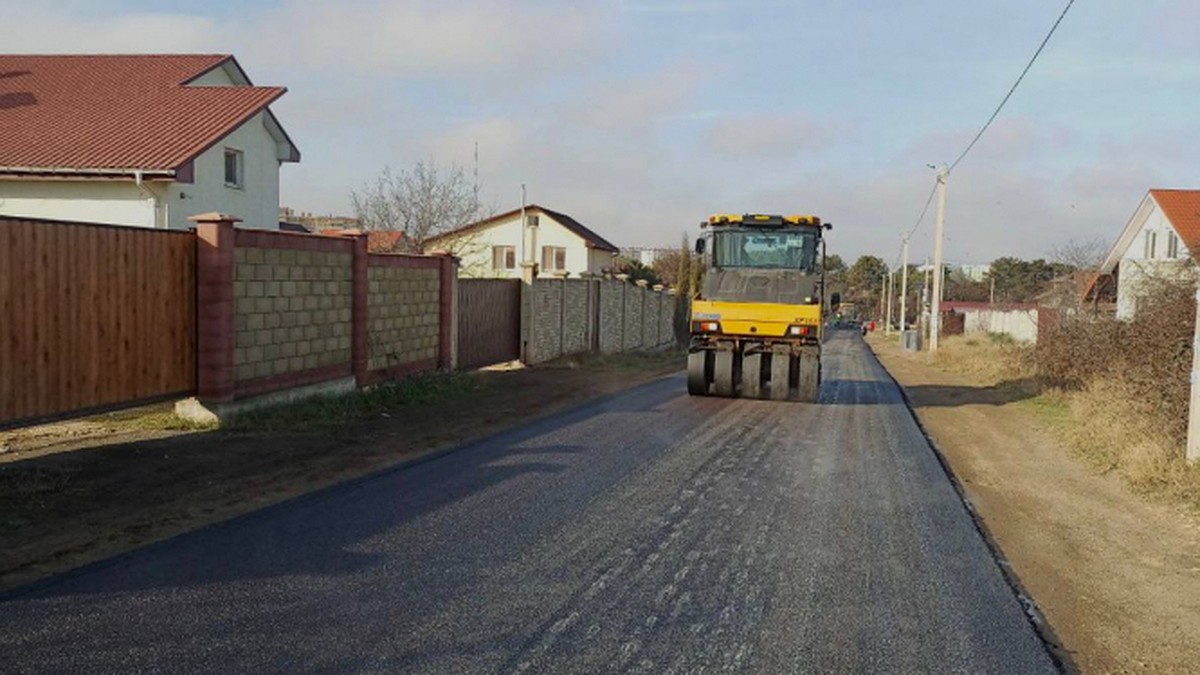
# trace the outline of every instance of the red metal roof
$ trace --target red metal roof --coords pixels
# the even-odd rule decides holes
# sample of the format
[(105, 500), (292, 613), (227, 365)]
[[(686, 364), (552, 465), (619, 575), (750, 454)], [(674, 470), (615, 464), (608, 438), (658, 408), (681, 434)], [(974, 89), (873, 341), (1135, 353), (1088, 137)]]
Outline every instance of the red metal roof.
[(0, 55), (0, 169), (65, 170), (111, 169), (174, 170), (194, 158), (285, 93), (286, 88), (245, 86), (184, 86), (187, 82), (233, 59), (227, 55)]
[(1151, 189), (1150, 193), (1166, 216), (1193, 257), (1200, 262), (1200, 190), (1190, 189)]

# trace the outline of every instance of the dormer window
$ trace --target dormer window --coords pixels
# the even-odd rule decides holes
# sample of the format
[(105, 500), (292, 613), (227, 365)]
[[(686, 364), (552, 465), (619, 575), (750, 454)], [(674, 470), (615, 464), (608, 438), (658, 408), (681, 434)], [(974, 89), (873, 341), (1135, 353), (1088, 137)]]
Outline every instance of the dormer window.
[(244, 156), (242, 151), (230, 148), (226, 148), (224, 152), (224, 174), (225, 186), (240, 189), (244, 187)]

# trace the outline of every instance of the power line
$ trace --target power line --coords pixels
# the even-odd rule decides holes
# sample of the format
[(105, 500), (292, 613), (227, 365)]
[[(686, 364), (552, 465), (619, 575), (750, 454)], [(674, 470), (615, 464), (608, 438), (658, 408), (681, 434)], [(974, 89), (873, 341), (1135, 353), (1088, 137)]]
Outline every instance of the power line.
[(907, 238), (911, 238), (922, 223), (935, 194), (937, 189), (937, 183), (936, 180), (929, 194), (919, 217), (914, 225), (908, 233)]
[(1067, 4), (1013, 85), (984, 125), (958, 157), (949, 167), (950, 172), (960, 163), (980, 139), (998, 115), (1015, 91), (1025, 76), (1029, 71), (1066, 15), (1073, 5), (1075, 0), (1069, 0)]
[[(929, 195), (919, 216), (914, 225), (903, 239), (910, 239), (923, 222), (933, 198), (936, 193), (937, 185), (936, 181)], [(897, 253), (896, 261), (893, 267), (897, 267), (900, 263), (902, 253)]]

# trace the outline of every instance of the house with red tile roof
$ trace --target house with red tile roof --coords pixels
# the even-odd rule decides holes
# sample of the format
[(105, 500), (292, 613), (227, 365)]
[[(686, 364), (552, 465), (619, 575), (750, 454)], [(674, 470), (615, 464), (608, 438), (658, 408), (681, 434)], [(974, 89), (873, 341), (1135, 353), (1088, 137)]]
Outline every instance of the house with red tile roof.
[[(522, 266), (536, 266), (540, 277), (567, 276), (577, 277), (583, 274), (600, 274), (613, 268), (613, 259), (619, 252), (618, 247), (571, 216), (531, 203), (523, 208), (517, 208), (426, 240), (424, 249), (428, 251), (446, 250), (460, 258), (460, 276), (496, 278), (522, 278)], [(525, 215), (525, 226), (522, 228), (522, 210)]]
[(1196, 277), (1196, 265), (1200, 260), (1200, 189), (1151, 189), (1142, 200), (1095, 274), (1085, 293), (1085, 300), (1116, 291), (1116, 317), (1122, 319), (1132, 318), (1150, 290), (1147, 281), (1153, 278)]
[(268, 106), (286, 93), (286, 88), (254, 86), (236, 60), (228, 54), (187, 54), (183, 55), (0, 55), (0, 215), (156, 228), (187, 229), (190, 215), (216, 211), (241, 217), (243, 227), (279, 229), (279, 174), (281, 163), (299, 161), (300, 153)]

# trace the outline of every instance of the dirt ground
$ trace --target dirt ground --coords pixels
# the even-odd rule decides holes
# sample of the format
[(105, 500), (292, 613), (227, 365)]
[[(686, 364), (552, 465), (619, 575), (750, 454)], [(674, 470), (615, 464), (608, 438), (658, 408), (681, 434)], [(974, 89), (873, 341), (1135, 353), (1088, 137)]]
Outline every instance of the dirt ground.
[(1200, 524), (1195, 517), (1130, 493), (1115, 476), (1096, 475), (1070, 455), (1037, 413), (1031, 390), (1017, 382), (988, 387), (926, 365), (922, 356), (902, 352), (894, 342), (873, 336), (870, 342), (885, 366), (907, 391), (920, 420), (937, 445), (1021, 586), (1029, 593), (1076, 668), (1086, 673), (1193, 673), (1200, 670)]
[[(683, 358), (677, 351), (568, 359), (532, 368), (501, 369), (458, 376), (453, 387), (417, 403), (393, 406), (362, 419), (331, 425), (318, 421), (299, 434), (256, 431), (184, 431), (163, 429), (161, 409), (138, 415), (123, 414), (4, 433), (0, 455), (0, 590), (5, 590), (307, 492), (373, 472), (398, 462), (495, 433), (504, 429), (656, 378), (682, 368)], [(138, 418), (151, 421), (139, 430)]]

